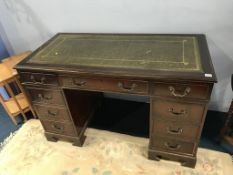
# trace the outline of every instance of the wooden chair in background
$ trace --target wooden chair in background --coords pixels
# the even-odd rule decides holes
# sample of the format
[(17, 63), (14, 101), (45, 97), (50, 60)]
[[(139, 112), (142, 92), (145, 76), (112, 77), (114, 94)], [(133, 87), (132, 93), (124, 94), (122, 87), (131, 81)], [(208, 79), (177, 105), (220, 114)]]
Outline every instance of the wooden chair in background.
[(5, 59), (0, 64), (0, 86), (4, 87), (8, 93), (8, 94), (10, 98), (8, 99), (4, 99), (0, 94), (0, 101), (2, 105), (12, 120), (14, 124), (17, 124), (16, 115), (17, 117), (20, 113), (21, 114), (25, 122), (27, 118), (25, 114), (26, 112), (31, 111), (34, 118), (36, 117), (34, 110), (33, 110), (31, 105), (28, 100), (23, 88), (20, 83), (18, 75), (16, 70), (14, 69), (13, 69), (15, 65), (31, 53), (28, 51)]

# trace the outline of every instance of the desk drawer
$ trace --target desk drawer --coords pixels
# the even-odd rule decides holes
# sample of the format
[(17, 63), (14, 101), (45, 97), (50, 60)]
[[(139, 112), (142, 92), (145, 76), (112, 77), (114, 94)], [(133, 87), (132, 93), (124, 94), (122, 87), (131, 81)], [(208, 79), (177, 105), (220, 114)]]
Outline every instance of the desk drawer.
[(103, 82), (103, 86), (104, 90), (108, 91), (117, 92), (129, 93), (140, 94), (144, 94), (144, 95), (148, 94), (148, 82), (144, 81), (131, 80), (119, 79), (105, 79)]
[(197, 124), (201, 123), (204, 114), (205, 108), (205, 104), (198, 104), (192, 103), (178, 102), (170, 101), (166, 99), (153, 99), (152, 102), (152, 117), (156, 119), (168, 120), (175, 121), (179, 121), (188, 122), (192, 124)]
[(63, 93), (59, 90), (49, 90), (33, 88), (28, 88), (27, 86), (27, 89), (33, 103), (51, 104), (62, 105), (64, 105), (64, 100), (62, 94)]
[(25, 72), (21, 72), (20, 75), (21, 82), (25, 84), (42, 85), (58, 85), (58, 83), (57, 76), (53, 74), (36, 73)]
[(158, 137), (153, 137), (153, 139), (151, 139), (150, 146), (152, 149), (166, 151), (168, 152), (172, 152), (182, 154), (191, 154), (191, 155), (195, 154), (196, 146), (196, 144), (191, 142), (186, 142), (173, 139)]
[(208, 99), (210, 94), (209, 93), (209, 87), (208, 85), (194, 84), (174, 84), (158, 83), (154, 83), (152, 89), (152, 95), (159, 96), (169, 97), (184, 98), (189, 98), (204, 99)]
[(101, 90), (102, 88), (102, 81), (99, 79), (90, 78), (82, 77), (65, 77), (61, 76), (60, 78), (59, 76), (60, 81), (62, 84), (62, 86), (81, 89), (86, 89)]
[(174, 122), (168, 121), (154, 120), (156, 121), (153, 121), (152, 135), (155, 134), (157, 134), (161, 136), (173, 137), (178, 139), (182, 139), (195, 141), (198, 137), (199, 135), (200, 127), (198, 126), (185, 124), (185, 123)]
[(62, 81), (62, 86), (74, 88), (83, 89), (87, 89), (104, 91), (119, 92), (129, 93), (144, 94), (148, 94), (148, 82), (144, 81), (128, 80), (121, 79), (101, 78), (78, 77), (65, 77), (61, 76), (60, 79), (61, 83)]
[(69, 121), (71, 120), (68, 112), (66, 108), (62, 107), (56, 107), (40, 105), (34, 105), (35, 110), (38, 115), (40, 119), (44, 119), (58, 121)]
[(53, 121), (41, 120), (43, 126), (46, 131), (49, 132), (60, 134), (64, 135), (75, 136), (77, 135), (74, 128), (73, 124), (71, 123), (54, 122)]

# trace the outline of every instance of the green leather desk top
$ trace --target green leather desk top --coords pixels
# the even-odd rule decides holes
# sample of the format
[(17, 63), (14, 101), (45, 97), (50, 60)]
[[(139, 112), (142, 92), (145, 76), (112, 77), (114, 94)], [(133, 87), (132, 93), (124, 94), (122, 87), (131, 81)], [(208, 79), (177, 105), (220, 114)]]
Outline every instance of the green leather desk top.
[(99, 34), (95, 35), (91, 34), (59, 34), (45, 47), (44, 47), (34, 54), (26, 63), (50, 65), (79, 66), (99, 67), (136, 69), (145, 70), (154, 70), (186, 72), (203, 72), (198, 43), (196, 36), (174, 35), (103, 35)]

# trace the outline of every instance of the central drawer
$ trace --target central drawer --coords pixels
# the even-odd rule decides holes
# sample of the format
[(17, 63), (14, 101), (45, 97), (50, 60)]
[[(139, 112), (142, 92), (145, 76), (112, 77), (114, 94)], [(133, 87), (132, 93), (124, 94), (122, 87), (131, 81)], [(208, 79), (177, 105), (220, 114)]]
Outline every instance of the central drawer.
[(83, 89), (100, 90), (102, 89), (102, 80), (97, 78), (78, 77), (66, 76), (60, 76), (59, 79), (63, 87)]
[(26, 88), (31, 98), (31, 101), (34, 103), (51, 104), (59, 105), (63, 105), (65, 104), (63, 96), (61, 90), (47, 89), (43, 89), (37, 88), (28, 87)]
[(122, 79), (108, 78), (104, 78), (98, 77), (100, 78), (80, 77), (79, 77), (59, 76), (61, 77), (59, 77), (61, 83), (63, 87), (82, 89), (92, 90), (99, 91), (106, 91), (115, 92), (128, 93), (141, 94), (145, 95), (148, 94), (148, 82), (144, 81), (132, 80)]
[(119, 79), (109, 79), (105, 78), (103, 82), (103, 89), (107, 91), (116, 92), (130, 93), (141, 94), (145, 95), (148, 94), (148, 82), (144, 81), (133, 80)]

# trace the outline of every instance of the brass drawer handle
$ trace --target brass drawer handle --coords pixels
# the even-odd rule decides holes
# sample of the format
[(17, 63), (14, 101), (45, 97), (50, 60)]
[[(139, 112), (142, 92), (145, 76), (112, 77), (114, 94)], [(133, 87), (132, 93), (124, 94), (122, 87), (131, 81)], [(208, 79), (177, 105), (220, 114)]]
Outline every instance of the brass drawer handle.
[(134, 83), (129, 87), (125, 87), (123, 83), (122, 82), (118, 82), (118, 86), (121, 90), (130, 92), (131, 91), (135, 90), (135, 89), (137, 86), (138, 85)]
[(44, 94), (39, 93), (38, 96), (39, 99), (42, 100), (51, 100), (52, 99), (52, 95), (46, 96), (42, 95)]
[(182, 133), (183, 131), (183, 129), (182, 128), (172, 129), (170, 128), (172, 127), (167, 127), (167, 132), (170, 134), (177, 134), (177, 135)]
[(187, 111), (183, 109), (181, 110), (180, 111), (180, 112), (175, 111), (174, 108), (169, 108), (168, 111), (169, 112), (174, 115), (178, 115), (177, 116), (181, 115), (185, 115), (187, 112)]
[(39, 81), (37, 81), (34, 75), (31, 75), (30, 78), (34, 84), (44, 84), (44, 83), (46, 79), (44, 76), (41, 77)]
[(165, 142), (164, 145), (165, 147), (171, 150), (176, 150), (180, 149), (181, 145), (179, 144), (177, 144), (173, 145), (167, 142)]
[(82, 86), (86, 85), (87, 82), (85, 81), (79, 81), (79, 82), (74, 79), (73, 80), (73, 84), (78, 86)]
[(52, 128), (58, 131), (63, 132), (64, 131), (64, 127), (62, 126), (60, 126), (56, 124), (52, 124)]
[(176, 97), (184, 97), (188, 95), (191, 91), (191, 88), (190, 87), (186, 87), (183, 93), (181, 94), (176, 93), (176, 91), (174, 87), (173, 86), (169, 86), (168, 88), (172, 95)]
[(57, 110), (57, 112), (53, 112), (49, 110), (47, 111), (49, 116), (53, 116), (53, 117), (57, 116), (58, 112)]

